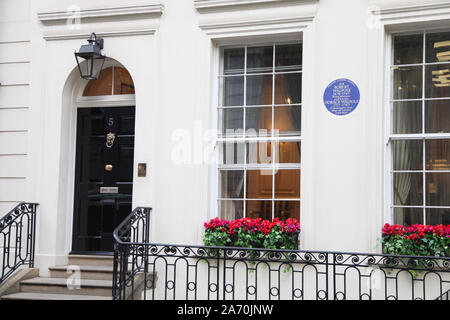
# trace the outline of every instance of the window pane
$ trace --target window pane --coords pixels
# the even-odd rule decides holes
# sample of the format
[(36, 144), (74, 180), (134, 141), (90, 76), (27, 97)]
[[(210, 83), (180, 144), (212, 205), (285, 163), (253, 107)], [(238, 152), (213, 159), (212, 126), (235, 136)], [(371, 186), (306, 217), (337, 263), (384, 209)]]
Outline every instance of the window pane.
[(422, 133), (422, 101), (411, 101), (405, 102), (393, 102), (393, 134)]
[(429, 98), (446, 97), (450, 97), (450, 64), (446, 64), (442, 65), (436, 65), (426, 66), (426, 97)]
[(395, 67), (393, 71), (393, 85), (394, 99), (414, 99), (422, 97), (422, 66), (415, 66), (413, 67)]
[(292, 199), (296, 198), (300, 198), (300, 170), (284, 170), (278, 169), (275, 174), (275, 198), (288, 198)]
[(392, 142), (392, 152), (393, 166), (393, 170), (422, 170), (423, 158), (423, 144), (422, 140), (400, 140)]
[(286, 106), (281, 107), (279, 106), (274, 109), (274, 129), (278, 131), (281, 135), (285, 135), (290, 134), (299, 135), (301, 130), (301, 107), (295, 106), (290, 107)]
[(271, 131), (272, 125), (272, 107), (253, 107), (251, 108), (246, 108), (246, 128), (245, 128), (247, 136), (252, 136), (257, 135), (264, 136), (267, 132)]
[(247, 47), (247, 73), (252, 73), (273, 72), (273, 46), (262, 46), (258, 47)]
[(221, 101), (223, 106), (244, 106), (244, 77), (238, 76), (232, 76), (230, 77), (221, 77), (222, 97)]
[(242, 74), (244, 73), (244, 69), (245, 49), (243, 48), (234, 48), (230, 49), (224, 49), (223, 55), (224, 57), (224, 74)]
[(426, 62), (437, 62), (450, 61), (450, 32), (442, 32), (440, 33), (431, 33), (426, 35)]
[(394, 36), (394, 65), (405, 64), (414, 64), (423, 62), (423, 34), (418, 34), (414, 35)]
[(299, 142), (280, 142), (276, 144), (275, 145), (275, 151), (277, 163), (286, 163), (297, 164), (301, 162), (301, 155), (300, 157), (301, 149), (301, 143)]
[(301, 103), (301, 97), (302, 73), (290, 73), (288, 74), (281, 74), (275, 75), (275, 104), (297, 104)]
[(83, 96), (95, 96), (108, 95), (112, 95), (112, 67), (102, 69), (97, 80), (90, 80), (87, 84), (83, 92)]
[(450, 140), (446, 139), (440, 140), (426, 140), (426, 170), (450, 170)]
[(423, 205), (423, 178), (421, 173), (393, 173), (394, 187), (394, 205)]
[(224, 170), (220, 172), (220, 179), (221, 193), (220, 191), (221, 198), (243, 198), (244, 182), (244, 170)]
[(272, 199), (272, 169), (262, 169), (260, 170), (247, 170), (247, 193), (246, 198), (251, 199)]
[(254, 76), (248, 76), (247, 79), (246, 103), (248, 106), (253, 105), (272, 105), (272, 75), (256, 75)]
[(243, 217), (243, 207), (244, 201), (242, 200), (222, 200), (220, 201), (219, 202), (219, 208), (220, 216), (222, 219), (229, 220), (239, 219)]
[(255, 201), (249, 200), (250, 201), (246, 201), (246, 217), (254, 219), (255, 218), (261, 218), (264, 220), (272, 220), (272, 200), (259, 200)]
[(114, 95), (127, 94), (135, 94), (135, 90), (133, 81), (130, 74), (129, 73), (126, 69), (119, 67), (114, 67)]
[(274, 217), (278, 217), (282, 220), (286, 220), (289, 218), (295, 218), (298, 222), (300, 219), (300, 201), (274, 201)]
[(233, 108), (229, 109), (219, 109), (219, 117), (221, 120), (220, 127), (222, 134), (229, 136), (242, 136), (243, 130), (243, 108)]
[(446, 225), (450, 225), (450, 208), (445, 208), (433, 209), (427, 208), (426, 211), (426, 224), (429, 225), (439, 225), (441, 224)]
[(427, 205), (432, 206), (450, 206), (450, 173), (444, 173), (440, 172), (438, 173), (427, 173), (426, 176), (427, 192), (426, 196), (427, 200)]
[(425, 129), (427, 133), (446, 133), (450, 132), (450, 100), (434, 100), (430, 101), (426, 101), (425, 110)]
[(302, 44), (290, 44), (288, 45), (277, 45), (275, 49), (275, 71), (285, 71), (302, 70)]
[(220, 151), (219, 162), (221, 164), (229, 165), (238, 164), (243, 164), (244, 162), (245, 150), (245, 145), (242, 143), (229, 142), (225, 143), (221, 143), (220, 148), (219, 153)]
[(394, 208), (393, 221), (394, 224), (409, 225), (418, 224), (422, 224), (424, 223), (423, 218), (423, 209), (419, 208)]
[(272, 163), (272, 144), (269, 142), (262, 141), (260, 142), (248, 143), (247, 146), (248, 146), (247, 163), (252, 164), (268, 164)]

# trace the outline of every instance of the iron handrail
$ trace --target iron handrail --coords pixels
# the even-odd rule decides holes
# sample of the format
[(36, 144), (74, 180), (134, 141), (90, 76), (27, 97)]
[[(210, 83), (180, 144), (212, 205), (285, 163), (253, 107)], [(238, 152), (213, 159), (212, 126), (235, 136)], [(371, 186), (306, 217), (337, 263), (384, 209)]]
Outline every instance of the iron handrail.
[(39, 203), (21, 202), (4, 216), (0, 220), (0, 246), (3, 250), (0, 256), (1, 262), (0, 284), (14, 273), (17, 269), (23, 265), (27, 265), (31, 268), (34, 267), (35, 249), (36, 217), (36, 210)]
[[(115, 299), (126, 299), (125, 289), (131, 281), (132, 293), (134, 290), (134, 278), (136, 274), (136, 270), (134, 267), (134, 260), (132, 260), (132, 266), (130, 271), (129, 266), (129, 248), (134, 243), (149, 243), (150, 230), (150, 215), (152, 208), (148, 207), (137, 207), (113, 230), (114, 249), (113, 272), (113, 278), (112, 297)], [(147, 257), (144, 255), (144, 264), (147, 265)], [(148, 268), (144, 267), (143, 270), (146, 272)]]
[[(149, 235), (150, 217), (150, 213), (152, 209), (151, 207), (137, 207), (115, 228), (113, 232), (113, 236), (115, 243), (120, 244), (134, 244), (143, 242), (138, 242), (126, 241), (125, 239), (121, 239), (125, 236), (125, 232), (129, 232), (135, 222), (136, 223), (139, 219), (143, 220), (146, 225), (145, 236)], [(145, 239), (143, 239), (144, 243), (149, 240), (148, 237)], [(137, 216), (139, 212), (141, 216)]]

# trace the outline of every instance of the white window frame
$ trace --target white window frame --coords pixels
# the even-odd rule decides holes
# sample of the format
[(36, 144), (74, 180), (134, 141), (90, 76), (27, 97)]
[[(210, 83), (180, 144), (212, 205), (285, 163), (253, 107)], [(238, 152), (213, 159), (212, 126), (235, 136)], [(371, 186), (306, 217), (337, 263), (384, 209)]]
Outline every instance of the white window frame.
[[(415, 208), (422, 209), (423, 219), (423, 223), (427, 225), (426, 214), (426, 209), (442, 209), (440, 208), (450, 209), (450, 206), (430, 206), (426, 205), (426, 177), (427, 173), (450, 172), (450, 170), (426, 170), (426, 141), (433, 139), (450, 139), (450, 133), (425, 133), (425, 107), (426, 101), (439, 100), (450, 100), (450, 97), (444, 98), (425, 98), (426, 72), (425, 66), (436, 65), (450, 64), (450, 62), (442, 62), (426, 63), (426, 33), (449, 32), (449, 28), (436, 27), (434, 28), (415, 28), (402, 31), (398, 30), (387, 34), (386, 39), (387, 56), (386, 81), (386, 104), (387, 108), (386, 117), (386, 137), (387, 135), (385, 167), (386, 194), (387, 204), (386, 208), (385, 221), (391, 224), (394, 223), (394, 208)], [(422, 133), (410, 134), (392, 134), (393, 114), (393, 103), (400, 101), (422, 101)], [(422, 66), (422, 97), (415, 99), (393, 99), (393, 75), (392, 68), (398, 66)], [(422, 174), (423, 203), (421, 206), (409, 205), (394, 205), (394, 198), (393, 194), (394, 188), (393, 172), (405, 172), (403, 173), (413, 172)], [(393, 170), (392, 155), (392, 142), (401, 140), (423, 140), (423, 149), (422, 170)], [(412, 64), (396, 65), (393, 63), (394, 53), (393, 38), (398, 35), (413, 35), (415, 34), (423, 34), (423, 53), (422, 62), (417, 64)]]
[[(272, 40), (263, 41), (256, 39), (251, 39), (227, 45), (221, 45), (216, 48), (216, 69), (214, 73), (214, 84), (215, 92), (213, 120), (217, 134), (216, 141), (216, 159), (219, 160), (221, 144), (225, 142), (240, 142), (244, 144), (244, 164), (220, 165), (218, 160), (215, 166), (213, 183), (215, 183), (215, 191), (213, 197), (215, 217), (220, 217), (220, 202), (225, 200), (232, 201), (243, 201), (243, 215), (246, 216), (246, 201), (272, 201), (272, 220), (275, 214), (275, 206), (273, 205), (275, 201), (297, 201), (299, 204), (300, 216), (302, 211), (302, 190), (301, 186), (302, 176), (302, 170), (301, 166), (303, 151), (302, 135), (303, 129), (303, 116), (301, 116), (300, 134), (275, 136), (274, 130), (271, 130), (270, 136), (259, 137), (261, 136), (252, 137), (246, 136), (246, 130), (245, 126), (246, 120), (246, 109), (254, 107), (272, 107), (272, 129), (274, 126), (274, 111), (276, 107), (289, 106), (294, 106), (300, 108), (301, 115), (303, 113), (303, 84), (304, 80), (303, 73), (303, 67), (304, 63), (302, 60), (302, 69), (299, 71), (289, 71), (285, 72), (275, 71), (275, 63), (276, 45), (291, 44), (301, 44), (304, 58), (303, 38), (297, 38), (278, 40), (276, 38)], [(243, 131), (241, 137), (227, 137), (221, 134), (219, 110), (223, 108), (220, 102), (222, 94), (222, 90), (220, 86), (223, 68), (223, 49), (228, 48), (241, 48), (245, 47), (245, 52), (244, 57), (245, 61), (244, 68), (244, 92), (243, 105), (236, 108), (243, 108)], [(273, 45), (273, 60), (271, 73), (263, 73), (266, 75), (272, 75), (272, 103), (269, 105), (247, 106), (246, 101), (247, 59), (247, 48), (257, 46), (268, 46)], [(269, 164), (248, 164), (246, 159), (247, 155), (247, 143), (251, 142), (264, 142), (271, 143), (272, 151), (271, 155), (275, 156), (275, 147), (277, 143), (284, 142), (300, 142), (300, 163), (296, 164), (291, 164), (277, 163), (273, 161)], [(275, 104), (275, 74), (300, 73), (302, 77), (301, 99), (300, 103), (292, 104)], [(246, 197), (247, 185), (247, 170), (272, 170), (272, 195), (270, 199), (262, 198), (255, 199)], [(278, 169), (293, 170), (300, 170), (300, 176), (299, 187), (300, 193), (299, 198), (275, 198), (275, 174)], [(244, 171), (244, 183), (243, 198), (220, 198), (220, 172), (225, 170), (240, 170)], [(259, 73), (253, 73), (250, 75), (259, 75)]]

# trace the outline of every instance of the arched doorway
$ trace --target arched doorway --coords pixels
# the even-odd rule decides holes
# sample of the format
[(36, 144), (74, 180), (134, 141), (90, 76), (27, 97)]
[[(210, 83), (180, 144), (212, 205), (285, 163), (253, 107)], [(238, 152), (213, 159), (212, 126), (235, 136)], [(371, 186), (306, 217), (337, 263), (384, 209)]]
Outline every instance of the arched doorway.
[(135, 106), (129, 103), (134, 100), (134, 84), (130, 74), (124, 67), (113, 61), (108, 61), (97, 79), (88, 81), (83, 90), (77, 106), (77, 112), (74, 191), (74, 202), (72, 244), (72, 253), (107, 253), (113, 251), (113, 230), (132, 211), (133, 168), (135, 121)]

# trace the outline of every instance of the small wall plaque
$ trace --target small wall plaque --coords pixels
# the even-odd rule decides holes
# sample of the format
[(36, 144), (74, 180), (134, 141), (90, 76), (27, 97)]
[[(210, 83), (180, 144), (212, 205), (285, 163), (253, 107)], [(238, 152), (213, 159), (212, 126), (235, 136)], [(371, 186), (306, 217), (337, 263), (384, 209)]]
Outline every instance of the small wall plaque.
[(138, 177), (146, 177), (147, 173), (147, 169), (146, 171), (147, 164), (145, 163), (138, 163)]
[(325, 90), (323, 98), (326, 107), (328, 111), (338, 116), (344, 116), (354, 111), (360, 101), (360, 93), (358, 88), (356, 84), (352, 81), (348, 79), (337, 79), (328, 85), (328, 86)]

